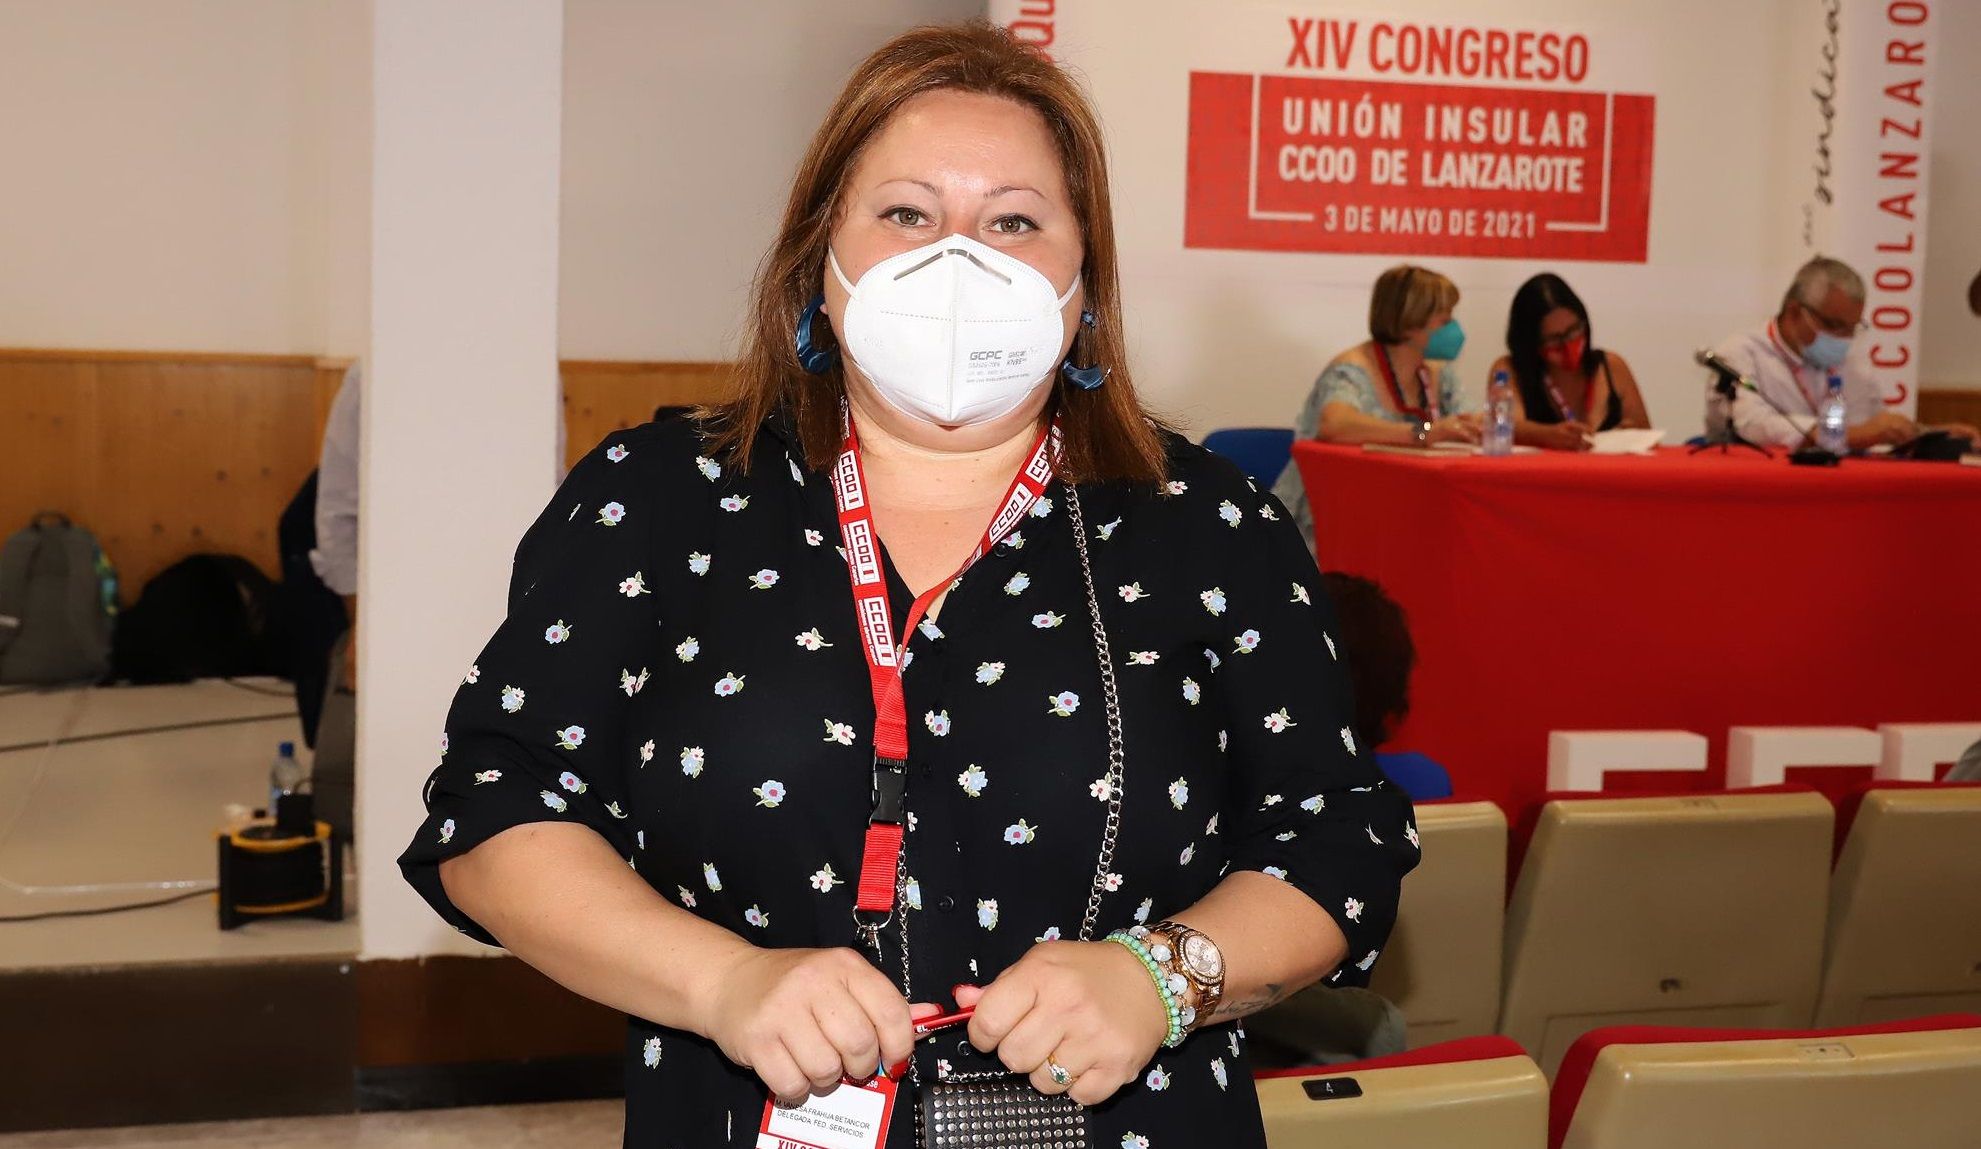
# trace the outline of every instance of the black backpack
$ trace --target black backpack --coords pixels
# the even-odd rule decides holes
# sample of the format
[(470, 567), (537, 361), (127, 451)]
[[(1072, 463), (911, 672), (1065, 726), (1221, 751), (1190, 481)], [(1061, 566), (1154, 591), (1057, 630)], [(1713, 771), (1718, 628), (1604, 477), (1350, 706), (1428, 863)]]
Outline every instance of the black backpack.
[(147, 583), (138, 601), (124, 613), (116, 634), (114, 665), (116, 677), (140, 684), (184, 682), (196, 679), (280, 674), (287, 670), (271, 642), (271, 622), (275, 583), (245, 557), (225, 554), (195, 554), (174, 564)]
[(93, 535), (59, 513), (43, 512), (0, 547), (0, 683), (47, 685), (101, 680), (110, 669), (117, 598), (116, 576)]

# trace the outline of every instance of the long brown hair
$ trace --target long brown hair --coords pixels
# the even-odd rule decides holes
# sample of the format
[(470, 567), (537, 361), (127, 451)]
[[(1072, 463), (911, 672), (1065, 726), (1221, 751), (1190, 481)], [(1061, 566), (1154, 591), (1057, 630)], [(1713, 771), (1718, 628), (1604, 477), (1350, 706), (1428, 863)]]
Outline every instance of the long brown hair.
[(797, 360), (793, 337), (798, 317), (821, 283), (831, 231), (839, 215), (842, 184), (869, 142), (913, 96), (933, 90), (959, 90), (1007, 98), (1039, 112), (1055, 139), (1070, 198), (1082, 232), (1085, 305), (1097, 318), (1097, 328), (1080, 332), (1086, 359), (1111, 371), (1103, 387), (1087, 392), (1056, 378), (1054, 404), (1065, 420), (1065, 452), (1060, 473), (1070, 481), (1157, 481), (1165, 475), (1164, 450), (1156, 422), (1144, 411), (1132, 388), (1120, 320), (1118, 268), (1103, 140), (1097, 118), (1076, 83), (1045, 57), (986, 21), (913, 29), (882, 46), (856, 69), (815, 135), (798, 168), (778, 234), (756, 273), (752, 312), (735, 372), (736, 397), (710, 410), (713, 446), (741, 471), (763, 421), (781, 406), (793, 411), (808, 464), (819, 470), (829, 466), (840, 445), (838, 415), (845, 383), (841, 364), (816, 377), (805, 372)]

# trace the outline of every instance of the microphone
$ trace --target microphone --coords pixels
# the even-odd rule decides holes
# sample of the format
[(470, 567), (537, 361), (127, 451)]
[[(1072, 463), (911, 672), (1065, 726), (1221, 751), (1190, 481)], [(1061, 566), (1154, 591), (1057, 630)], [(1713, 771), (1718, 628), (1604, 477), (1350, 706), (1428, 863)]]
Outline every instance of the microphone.
[(1712, 370), (1724, 381), (1759, 392), (1758, 388), (1752, 380), (1728, 364), (1712, 350), (1703, 348), (1695, 350), (1695, 362)]
[[(1759, 387), (1753, 379), (1738, 371), (1712, 350), (1702, 348), (1695, 351), (1695, 361), (1713, 371), (1718, 377), (1716, 388), (1727, 401), (1726, 417), (1729, 430), (1733, 427), (1734, 388), (1744, 389), (1793, 426), (1791, 417)], [(1811, 424), (1791, 452), (1791, 462), (1806, 465), (1834, 465), (1836, 457), (1813, 446), (1813, 436), (1819, 425), (1819, 421)]]

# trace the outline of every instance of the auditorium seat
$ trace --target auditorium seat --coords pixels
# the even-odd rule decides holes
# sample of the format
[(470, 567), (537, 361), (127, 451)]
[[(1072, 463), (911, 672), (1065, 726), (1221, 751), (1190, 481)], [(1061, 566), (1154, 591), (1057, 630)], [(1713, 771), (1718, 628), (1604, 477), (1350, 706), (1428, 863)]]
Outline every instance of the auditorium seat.
[(1201, 444), (1204, 448), (1222, 456), (1234, 463), (1263, 490), (1273, 486), (1289, 461), (1294, 434), (1291, 428), (1269, 427), (1220, 428), (1207, 434)]
[(1471, 1149), (1539, 1149), (1546, 1137), (1548, 1096), (1545, 1078), (1515, 1041), (1488, 1036), (1441, 1044), (1390, 1057), (1313, 1069), (1275, 1071), (1258, 1075), (1257, 1085), (1269, 1149), (1336, 1149), (1351, 1145), (1373, 1145), (1393, 1149), (1439, 1149), (1461, 1145)]
[(1522, 817), (1511, 846), (1517, 876), (1506, 924), (1504, 987), (1499, 1031), (1531, 1050), (1550, 1078), (1572, 1041), (1589, 1029), (1622, 1024), (1785, 1026), (1806, 1024), (1813, 1011), (1821, 967), (1834, 813), (1826, 799), (1802, 786), (1780, 786), (1757, 790), (1620, 797), (1580, 794), (1547, 795)]
[(1371, 989), (1395, 1003), (1404, 1014), (1409, 1045), (1416, 1047), (1453, 1038), (1493, 1033), (1498, 1014), (1505, 912), (1504, 898), (1508, 832), (1506, 817), (1494, 802), (1459, 798), (1416, 805), (1416, 822), (1422, 849), (1422, 863), (1404, 879), (1401, 906), (1392, 936), (1372, 972)]
[(1981, 1143), (1981, 1015), (1955, 1014), (1875, 1026), (1820, 1030), (1725, 1030), (1648, 1027), (1605, 1028), (1583, 1035), (1564, 1059), (1550, 1100), (1549, 1149), (1668, 1149), (1675, 1146), (1738, 1146), (1744, 1149), (1858, 1149), (1869, 1145), (1918, 1149), (1967, 1149)]
[(1981, 1011), (1981, 785), (1873, 782), (1854, 791), (1839, 810), (1841, 853), (1834, 872), (1823, 974), (1815, 1025), (1864, 1024), (1954, 1010)]

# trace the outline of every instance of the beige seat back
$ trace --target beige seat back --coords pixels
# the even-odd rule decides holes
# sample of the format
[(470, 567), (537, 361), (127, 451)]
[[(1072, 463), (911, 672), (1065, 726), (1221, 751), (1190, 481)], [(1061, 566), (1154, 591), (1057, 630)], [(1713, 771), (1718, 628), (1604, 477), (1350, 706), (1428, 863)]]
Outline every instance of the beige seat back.
[(1981, 787), (1874, 789), (1865, 794), (1833, 876), (1831, 913), (1816, 1024), (1827, 1027), (1867, 1024), (1944, 1012), (1981, 1011)]
[[(1484, 1060), (1355, 1071), (1337, 1077), (1268, 1079), (1257, 1082), (1269, 1149), (1340, 1149), (1344, 1146), (1373, 1145), (1393, 1149), (1444, 1149), (1453, 1145), (1475, 1149), (1543, 1149), (1547, 1131), (1547, 1085), (1537, 1066), (1525, 1055)], [(1352, 1080), (1360, 1096), (1340, 1096), (1342, 1080)], [(1331, 1087), (1319, 1084), (1309, 1093), (1307, 1081), (1337, 1083)]]
[(1608, 1046), (1597, 1055), (1567, 1131), (1562, 1149), (1667, 1149), (1684, 1146), (1729, 1146), (1794, 1149), (1860, 1149), (1871, 1145), (1919, 1149), (1966, 1149), (1981, 1143), (1981, 1028), (1931, 1032), (1821, 1038)]
[(1422, 849), (1422, 862), (1403, 881), (1401, 906), (1391, 938), (1373, 970), (1370, 988), (1399, 1006), (1406, 1020), (1409, 1046), (1414, 1048), (1462, 1037), (1493, 1033), (1498, 1016), (1505, 912), (1507, 821), (1497, 804), (1483, 801), (1417, 805), (1416, 822)]
[(1550, 1079), (1573, 1039), (1593, 1028), (1625, 1024), (1777, 1028), (1807, 1025), (1815, 1003), (1827, 902), (1833, 814), (1827, 801), (1812, 792), (1564, 800), (1547, 804), (1539, 819), (1508, 910), (1505, 982), (1499, 1031), (1533, 1052)]

